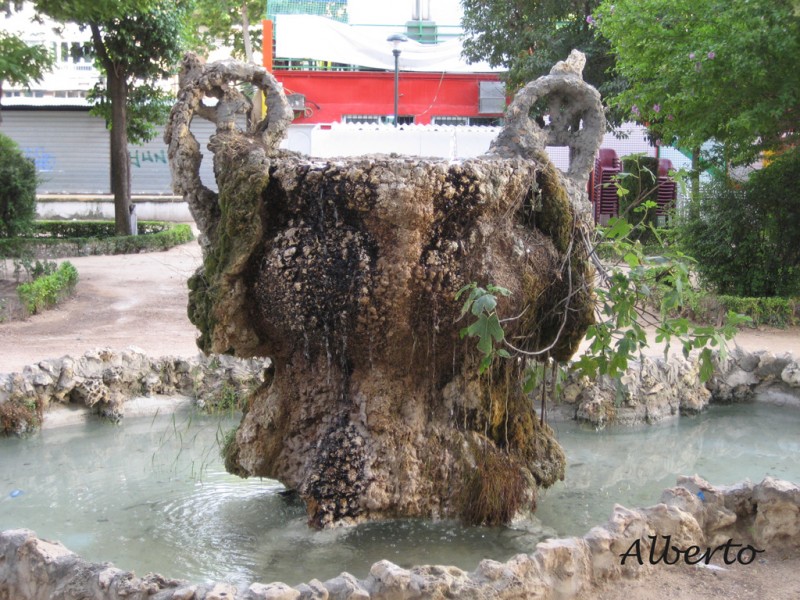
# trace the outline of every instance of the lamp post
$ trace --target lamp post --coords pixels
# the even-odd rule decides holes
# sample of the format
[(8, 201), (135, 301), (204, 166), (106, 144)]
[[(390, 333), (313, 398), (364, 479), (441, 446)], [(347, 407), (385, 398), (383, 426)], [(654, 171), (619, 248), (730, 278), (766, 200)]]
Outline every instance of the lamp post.
[(405, 34), (396, 33), (391, 35), (387, 39), (388, 42), (392, 43), (393, 48), (392, 52), (394, 57), (394, 127), (398, 126), (399, 85), (399, 68), (400, 44), (409, 40)]

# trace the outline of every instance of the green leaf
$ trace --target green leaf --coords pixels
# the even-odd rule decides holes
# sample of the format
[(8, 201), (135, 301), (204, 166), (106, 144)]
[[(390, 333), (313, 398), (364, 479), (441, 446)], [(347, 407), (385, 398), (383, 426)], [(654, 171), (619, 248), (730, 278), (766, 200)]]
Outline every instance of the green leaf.
[(700, 371), (699, 375), (701, 382), (705, 383), (710, 380), (713, 375), (714, 367), (712, 357), (712, 352), (710, 348), (704, 348), (700, 354)]
[(475, 288), (477, 284), (473, 282), (464, 286), (460, 289), (457, 292), (455, 296), (455, 300), (459, 300), (461, 296), (465, 291), (470, 290)]
[(487, 289), (489, 292), (499, 294), (505, 297), (511, 296), (511, 291), (504, 287), (491, 284), (487, 285)]
[(629, 267), (633, 268), (638, 266), (642, 263), (639, 258), (636, 254), (632, 253), (626, 253), (623, 260), (627, 263)]
[(491, 313), (495, 310), (497, 303), (495, 296), (487, 293), (475, 300), (472, 306), (471, 311), (473, 315), (478, 316), (482, 313)]
[(619, 218), (611, 218), (609, 221), (610, 228), (605, 233), (605, 237), (612, 240), (626, 237), (629, 234), (633, 227), (625, 219)]

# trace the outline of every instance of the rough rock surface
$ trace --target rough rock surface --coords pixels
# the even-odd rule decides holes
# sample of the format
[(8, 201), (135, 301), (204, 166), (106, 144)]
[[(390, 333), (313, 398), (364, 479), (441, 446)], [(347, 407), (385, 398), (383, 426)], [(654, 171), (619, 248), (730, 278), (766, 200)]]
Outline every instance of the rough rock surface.
[(125, 402), (138, 396), (167, 395), (179, 394), (193, 397), (199, 406), (213, 406), (223, 402), (231, 404), (237, 399), (245, 397), (269, 378), (269, 361), (264, 359), (239, 359), (229, 356), (199, 356), (191, 359), (172, 357), (151, 358), (139, 349), (133, 347), (121, 352), (103, 348), (86, 352), (83, 356), (44, 360), (17, 373), (0, 374), (0, 433), (24, 434), (37, 429), (41, 423), (45, 413), (53, 404), (69, 404), (86, 406), (101, 416), (117, 421), (124, 416)]
[[(522, 364), (507, 360), (479, 379), (474, 340), (461, 340), (458, 332), (470, 322), (460, 320), (456, 292), (469, 283), (501, 285), (513, 293), (501, 303), (502, 314), (521, 316), (506, 324), (506, 336), (522, 349), (564, 360), (571, 357), (592, 319), (591, 271), (578, 237), (585, 216), (586, 153), (593, 154), (604, 129), (598, 93), (581, 81), (577, 54), (570, 64), (527, 86), (509, 110), (516, 116), (486, 156), (458, 163), (383, 155), (320, 161), (276, 149), (291, 115), (274, 79), (262, 69), (228, 62), (204, 65), (190, 56), (184, 66), (181, 88), (166, 135), (177, 189), (187, 198), (203, 234), (204, 266), (190, 281), (190, 316), (201, 331), (202, 350), (272, 358), (275, 377), (255, 394), (225, 461), (228, 469), (243, 476), (268, 476), (301, 493), (312, 526), (325, 527), (375, 518), (460, 514), (474, 523), (508, 521), (519, 507), (534, 505), (537, 486), (548, 486), (563, 477), (564, 457), (549, 428), (542, 424), (516, 383)], [(199, 181), (197, 143), (187, 126), (196, 113), (217, 122), (217, 134), (211, 139), (219, 196)], [(233, 116), (249, 109), (234, 89), (239, 80), (261, 87), (268, 96), (268, 121), (240, 131)], [(574, 98), (580, 106), (574, 117), (586, 127), (576, 131), (574, 118), (543, 131), (527, 116), (533, 102), (547, 97), (560, 115)], [(578, 160), (566, 178), (545, 158), (544, 143), (568, 143)], [(214, 110), (202, 104), (206, 95), (220, 99)]]
[[(748, 402), (757, 399), (800, 407), (800, 391), (795, 380), (800, 381), (800, 367), (790, 353), (778, 357), (769, 351), (747, 352), (737, 348), (721, 360), (715, 357), (715, 368), (711, 379), (704, 384), (699, 377), (700, 366), (697, 354), (687, 358), (673, 352), (668, 358), (645, 357), (641, 362), (634, 362), (618, 381), (604, 376), (592, 381), (581, 377), (575, 372), (570, 372), (564, 385), (560, 403), (550, 413), (562, 418), (584, 421), (600, 427), (610, 424), (628, 425), (642, 423), (652, 423), (686, 414), (695, 414), (704, 410), (712, 403)], [(534, 398), (541, 392), (533, 391)]]
[[(169, 600), (299, 600), (304, 599), (333, 600), (399, 600), (456, 598), (482, 600), (505, 599), (569, 599), (586, 594), (603, 582), (646, 575), (655, 568), (649, 556), (660, 557), (665, 550), (666, 535), (671, 546), (685, 551), (695, 545), (699, 551), (691, 559), (700, 562), (703, 551), (723, 546), (729, 539), (736, 545), (730, 559), (749, 546), (766, 552), (757, 556), (770, 557), (773, 552), (800, 550), (800, 486), (769, 477), (759, 484), (746, 483), (716, 487), (696, 476), (680, 478), (676, 487), (665, 490), (658, 505), (633, 510), (617, 505), (608, 523), (593, 528), (582, 538), (553, 539), (538, 544), (533, 554), (520, 554), (503, 563), (484, 559), (473, 573), (449, 566), (420, 566), (406, 569), (384, 560), (375, 563), (364, 581), (346, 573), (322, 583), (315, 579), (294, 588), (283, 583), (254, 583), (242, 591), (221, 583), (191, 584), (151, 574), (141, 577), (108, 564), (88, 563), (59, 543), (42, 540), (29, 530), (11, 530), (0, 533), (0, 600), (22, 600), (92, 598), (98, 600), (142, 599)], [(677, 558), (673, 548), (666, 555), (671, 564)], [(748, 560), (752, 552), (745, 549), (742, 560)]]

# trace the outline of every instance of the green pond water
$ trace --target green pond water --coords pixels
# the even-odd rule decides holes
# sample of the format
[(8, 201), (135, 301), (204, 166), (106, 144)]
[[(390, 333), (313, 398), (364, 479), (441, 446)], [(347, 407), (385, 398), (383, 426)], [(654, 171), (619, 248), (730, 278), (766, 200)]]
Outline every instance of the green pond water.
[(384, 558), (407, 568), (419, 564), (449, 564), (472, 571), (483, 557), (502, 561), (520, 552), (533, 552), (538, 541), (553, 536), (581, 535), (608, 518), (615, 502), (631, 507), (656, 504), (663, 488), (673, 486), (678, 475), (697, 473), (716, 484), (729, 484), (748, 478), (756, 482), (769, 475), (800, 483), (800, 410), (753, 404), (715, 408), (702, 415), (659, 426), (610, 429), (598, 432), (568, 422), (553, 425), (570, 463), (565, 481), (542, 494), (536, 516), (502, 528), (465, 528), (452, 521), (394, 521), (320, 532), (307, 529), (303, 507), (297, 501), (281, 495), (282, 485), (268, 480), (243, 480), (225, 473), (219, 457), (219, 440), (237, 424), (237, 419), (182, 414), (125, 420), (118, 426), (97, 422), (47, 430), (25, 439), (0, 438), (0, 530), (27, 527), (46, 539), (58, 540), (88, 560), (112, 563), (141, 575), (151, 571), (196, 582), (223, 580), (240, 585), (254, 581), (281, 581), (293, 585), (315, 578), (324, 580), (345, 571), (364, 578), (371, 564)]

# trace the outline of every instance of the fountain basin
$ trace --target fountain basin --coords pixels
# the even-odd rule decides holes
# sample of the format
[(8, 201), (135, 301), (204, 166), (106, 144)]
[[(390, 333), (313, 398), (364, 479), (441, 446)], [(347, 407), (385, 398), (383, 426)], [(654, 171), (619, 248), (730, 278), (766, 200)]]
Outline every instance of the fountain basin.
[[(234, 416), (221, 420), (188, 412), (151, 418), (126, 419), (120, 427), (101, 422), (48, 430), (35, 437), (0, 439), (3, 462), (0, 468), (0, 483), (4, 485), (0, 529), (27, 527), (47, 539), (57, 539), (90, 561), (109, 561), (142, 574), (155, 570), (167, 577), (224, 584), (243, 597), (252, 580), (279, 580), (296, 587), (313, 575), (320, 581), (342, 581), (338, 575), (344, 570), (364, 588), (379, 556), (395, 566), (376, 568), (421, 573), (419, 564), (447, 564), (440, 573), (455, 573), (463, 585), (485, 576), (482, 558), (495, 569), (516, 555), (532, 556), (541, 542), (545, 548), (564, 547), (560, 536), (583, 535), (614, 512), (616, 520), (630, 514), (614, 508), (617, 501), (629, 506), (650, 504), (681, 473), (698, 472), (708, 479), (732, 484), (745, 476), (757, 481), (766, 476), (800, 481), (796, 435), (800, 422), (800, 411), (767, 403), (714, 407), (705, 414), (656, 427), (610, 428), (599, 432), (575, 423), (555, 423), (554, 428), (571, 464), (565, 480), (543, 495), (536, 515), (502, 528), (470, 528), (446, 521), (401, 520), (319, 532), (307, 529), (302, 504), (279, 494), (285, 489), (276, 482), (238, 479), (223, 472), (217, 440), (236, 425)], [(665, 531), (686, 516), (673, 512), (657, 525)], [(730, 487), (737, 494), (756, 494), (759, 487), (748, 484)], [(759, 514), (738, 517), (753, 526)], [(727, 535), (731, 528), (707, 534)], [(691, 489), (695, 481), (683, 482)]]

